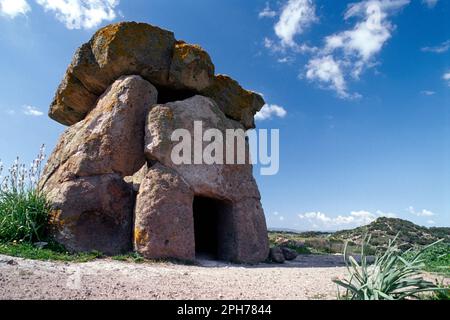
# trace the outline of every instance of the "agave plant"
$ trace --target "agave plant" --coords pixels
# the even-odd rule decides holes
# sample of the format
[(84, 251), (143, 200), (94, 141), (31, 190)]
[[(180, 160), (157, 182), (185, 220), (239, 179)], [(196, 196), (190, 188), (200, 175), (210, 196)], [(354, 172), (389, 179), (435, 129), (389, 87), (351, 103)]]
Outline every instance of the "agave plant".
[(396, 244), (397, 237), (390, 241), (386, 250), (381, 254), (377, 255), (373, 264), (368, 264), (365, 248), (370, 241), (370, 237), (365, 237), (361, 247), (361, 259), (360, 264), (351, 256), (347, 256), (347, 244), (344, 251), (344, 257), (349, 274), (349, 279), (343, 280), (333, 280), (337, 285), (347, 289), (343, 297), (338, 293), (339, 297), (351, 300), (402, 300), (408, 298), (419, 298), (419, 293), (438, 291), (443, 290), (431, 282), (424, 280), (422, 276), (423, 262), (422, 255), (427, 249), (442, 241), (441, 240), (423, 248), (410, 258), (405, 257), (398, 248)]

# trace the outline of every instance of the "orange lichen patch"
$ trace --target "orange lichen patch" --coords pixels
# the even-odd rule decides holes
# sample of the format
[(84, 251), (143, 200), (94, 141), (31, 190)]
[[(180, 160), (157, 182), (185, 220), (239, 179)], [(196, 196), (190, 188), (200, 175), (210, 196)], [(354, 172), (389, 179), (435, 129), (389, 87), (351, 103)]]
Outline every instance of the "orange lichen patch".
[(52, 225), (53, 224), (57, 223), (56, 224), (60, 223), (60, 217), (62, 213), (62, 211), (58, 209), (56, 210), (51, 210), (49, 214), (49, 221)]
[(221, 101), (225, 100), (231, 105), (238, 108), (243, 109), (249, 108), (254, 109), (261, 108), (264, 104), (263, 98), (259, 95), (251, 91), (246, 90), (242, 88), (238, 82), (229, 77), (225, 75), (217, 75), (215, 78), (214, 84), (209, 88), (205, 90), (210, 96), (217, 99)]
[(206, 61), (211, 61), (211, 59), (209, 55), (201, 46), (193, 44), (188, 44), (183, 41), (178, 41), (175, 45), (175, 57), (179, 57), (182, 60), (200, 59)]
[(95, 33), (93, 38), (95, 39), (96, 38), (101, 37), (106, 40), (112, 40), (116, 34), (117, 34), (120, 29), (122, 25), (122, 23), (115, 23), (117, 24), (112, 24), (100, 29)]
[(175, 43), (171, 65), (169, 76), (169, 80), (175, 88), (186, 88), (191, 90), (200, 91), (210, 86), (214, 77), (215, 69), (209, 54), (198, 45), (187, 44), (183, 41), (179, 41)]
[(170, 121), (173, 121), (174, 117), (174, 114), (172, 109), (170, 109), (166, 108), (168, 109), (163, 109), (164, 114), (165, 118), (166, 119)]
[(62, 210), (58, 209), (55, 209), (50, 211), (49, 216), (49, 225), (54, 229), (61, 229), (69, 226), (73, 226), (77, 221), (77, 217), (66, 217), (62, 218)]
[(217, 75), (214, 80), (213, 84), (201, 93), (214, 99), (224, 113), (229, 117), (235, 120), (242, 122), (247, 129), (255, 127), (254, 126), (253, 116), (262, 108), (265, 103), (263, 98), (257, 93), (243, 89), (238, 82), (225, 75)]
[(136, 245), (141, 246), (143, 247), (147, 245), (149, 241), (149, 235), (144, 231), (138, 228), (135, 228), (134, 233), (134, 241)]
[(160, 50), (166, 46), (167, 46), (167, 36), (171, 33), (160, 28), (148, 24), (132, 22), (122, 22), (107, 26), (99, 30), (94, 36), (91, 41), (93, 45), (94, 52), (100, 65), (113, 57), (109, 56), (112, 55), (117, 58), (135, 58), (135, 54), (141, 49), (148, 48), (150, 42), (155, 50)]

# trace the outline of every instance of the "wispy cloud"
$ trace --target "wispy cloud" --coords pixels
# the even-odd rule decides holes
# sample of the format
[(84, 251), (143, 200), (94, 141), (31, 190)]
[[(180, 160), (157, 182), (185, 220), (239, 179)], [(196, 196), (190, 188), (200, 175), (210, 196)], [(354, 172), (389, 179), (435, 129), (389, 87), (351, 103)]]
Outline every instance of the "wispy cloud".
[(282, 107), (278, 105), (272, 104), (267, 104), (263, 106), (263, 108), (255, 115), (255, 119), (259, 121), (268, 120), (274, 118), (274, 117), (283, 118), (287, 115), (287, 111)]
[(281, 222), (285, 221), (285, 217), (278, 212), (276, 211), (272, 213), (272, 215), (274, 219), (279, 221)]
[(435, 216), (435, 212), (434, 214), (432, 211), (425, 209), (418, 211), (412, 206), (411, 206), (406, 210), (411, 214), (420, 217), (430, 217)]
[(315, 11), (315, 7), (312, 0), (289, 0), (282, 9), (278, 22), (274, 26), (275, 33), (281, 42), (282, 46), (295, 47), (298, 45), (294, 39), (296, 36), (302, 34), (306, 28), (316, 21), (318, 20)]
[(447, 52), (450, 48), (450, 40), (448, 40), (436, 46), (430, 47), (423, 47), (421, 50), (425, 52), (442, 53), (443, 53)]
[(345, 98), (349, 98), (351, 95), (347, 91), (347, 85), (345, 80), (344, 75), (340, 61), (336, 61), (332, 55), (326, 55), (328, 56), (316, 57), (309, 61), (306, 67), (306, 78), (312, 81), (318, 81), (320, 85), (325, 84), (326, 87), (333, 90), (337, 93), (339, 97)]
[(376, 65), (377, 63), (375, 59), (391, 36), (395, 26), (390, 22), (389, 17), (395, 12), (411, 2), (408, 0), (369, 0), (349, 5), (344, 16), (344, 20), (356, 19), (356, 23), (352, 29), (336, 33), (325, 37), (323, 47), (309, 62), (306, 67), (306, 77), (312, 81), (316, 81), (323, 86), (334, 90), (340, 98), (354, 98), (360, 95), (356, 93), (349, 93), (347, 89), (347, 82), (349, 78), (358, 80), (363, 71)]
[(261, 11), (259, 13), (259, 18), (274, 18), (277, 14), (278, 13), (270, 8), (270, 5), (267, 1), (265, 8)]
[(0, 14), (11, 18), (15, 18), (17, 16), (22, 15), (26, 15), (30, 10), (31, 12), (31, 8), (26, 0), (0, 0)]
[(314, 46), (299, 37), (314, 23), (319, 21), (316, 11), (316, 6), (314, 0), (288, 0), (281, 9), (278, 20), (274, 26), (276, 38), (265, 37), (264, 46), (274, 54), (278, 55), (278, 61), (285, 62), (283, 58), (287, 56), (294, 57), (299, 54), (307, 54), (309, 57), (300, 74), (300, 79), (306, 79), (322, 88), (333, 90), (339, 98), (348, 99), (354, 99), (362, 96), (357, 93), (352, 93), (348, 87), (349, 80), (358, 81), (363, 72), (379, 64), (377, 57), (392, 36), (395, 26), (391, 21), (391, 17), (398, 11), (409, 4), (411, 0), (366, 0), (349, 4), (344, 14), (344, 21), (354, 21), (353, 26), (349, 29), (325, 36), (320, 47)]
[(23, 110), (22, 111), (24, 115), (28, 116), (39, 117), (44, 115), (44, 113), (42, 112), (37, 108), (33, 106), (27, 105), (28, 106), (23, 106)]
[(442, 78), (443, 78), (443, 80), (447, 82), (448, 86), (450, 86), (450, 72), (448, 72), (444, 74)]
[(331, 231), (357, 227), (369, 224), (374, 221), (378, 218), (383, 216), (390, 217), (394, 217), (397, 215), (390, 213), (386, 213), (379, 211), (372, 213), (368, 211), (354, 211), (347, 215), (340, 215), (336, 217), (332, 217), (324, 213), (320, 212), (311, 212), (300, 214), (298, 216), (305, 228), (309, 230), (329, 230)]
[(90, 29), (96, 27), (104, 21), (111, 21), (115, 19), (117, 15), (115, 9), (119, 4), (119, 0), (36, 0), (38, 4), (42, 6), (46, 11), (53, 12), (58, 20), (65, 24), (68, 29)]
[[(43, 7), (45, 11), (53, 13), (58, 20), (63, 23), (69, 29), (89, 29), (97, 27), (104, 21), (112, 21), (117, 17), (116, 8), (119, 4), (119, 0), (35, 0), (37, 4)], [(0, 13), (13, 18), (19, 15), (25, 15), (32, 10), (27, 0), (0, 0)]]
[(420, 92), (422, 93), (420, 94), (427, 96), (431, 96), (436, 94), (436, 92), (434, 91), (428, 90), (424, 90)]
[(429, 7), (430, 8), (434, 8), (438, 2), (440, 0), (422, 0), (422, 4), (423, 3)]

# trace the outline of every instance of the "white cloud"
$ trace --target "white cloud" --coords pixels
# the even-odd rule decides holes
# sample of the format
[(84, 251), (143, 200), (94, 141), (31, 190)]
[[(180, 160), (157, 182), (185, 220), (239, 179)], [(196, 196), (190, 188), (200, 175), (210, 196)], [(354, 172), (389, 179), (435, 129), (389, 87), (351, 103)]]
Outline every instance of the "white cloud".
[(31, 12), (31, 8), (26, 0), (0, 0), (0, 14), (3, 15), (13, 18), (14, 18), (19, 15), (26, 15), (30, 10)]
[(35, 0), (39, 5), (43, 6), (45, 10), (55, 13), (57, 19), (66, 25), (67, 29), (82, 29), (80, 28), (88, 29), (95, 28), (104, 21), (110, 21), (116, 18), (115, 7), (119, 5), (119, 0)]
[(438, 2), (440, 0), (422, 0), (422, 2), (428, 6), (430, 8), (434, 8)]
[(43, 116), (44, 114), (44, 113), (40, 111), (40, 110), (33, 106), (24, 106), (23, 109), (23, 114), (27, 115), (28, 116), (32, 116), (36, 117)]
[(366, 0), (348, 5), (344, 18), (347, 22), (351, 19), (355, 20), (353, 27), (343, 31), (335, 33), (325, 37), (321, 48), (309, 45), (304, 41), (299, 42), (296, 37), (301, 34), (318, 19), (316, 12), (316, 7), (313, 0), (288, 0), (282, 9), (278, 20), (274, 28), (279, 41), (268, 38), (264, 38), (264, 46), (273, 52), (279, 54), (277, 61), (287, 63), (286, 56), (292, 57), (290, 62), (294, 61), (295, 54), (311, 54), (300, 77), (318, 83), (320, 87), (334, 90), (340, 98), (352, 99), (361, 97), (358, 93), (350, 93), (347, 84), (350, 79), (357, 80), (364, 71), (378, 64), (376, 58), (392, 35), (395, 27), (389, 19), (394, 13), (410, 3), (410, 0)]
[(448, 72), (443, 75), (443, 80), (447, 81), (447, 82), (450, 87), (450, 72)]
[(360, 96), (357, 94), (350, 94), (347, 90), (347, 80), (350, 76), (354, 79), (358, 79), (363, 71), (376, 65), (375, 57), (381, 50), (387, 41), (391, 38), (394, 27), (387, 18), (397, 10), (410, 3), (410, 0), (369, 0), (349, 5), (344, 16), (345, 20), (356, 17), (357, 21), (353, 28), (345, 31), (336, 33), (324, 38), (325, 44), (309, 62), (306, 67), (306, 77), (310, 80), (316, 80), (321, 84), (336, 91), (339, 97), (344, 98), (354, 98)]
[(342, 69), (340, 63), (334, 60), (333, 56), (329, 55), (327, 56), (319, 57), (311, 59), (306, 66), (307, 70), (306, 74), (306, 78), (312, 81), (317, 80), (321, 83), (326, 84), (328, 88), (335, 90), (339, 96), (345, 98), (349, 96), (347, 92), (347, 88)]
[(423, 47), (421, 50), (425, 52), (442, 53), (443, 53), (447, 52), (450, 48), (450, 40), (447, 40), (437, 46), (431, 47)]
[(347, 215), (340, 215), (336, 217), (332, 217), (328, 215), (321, 212), (310, 212), (297, 215), (304, 225), (305, 223), (309, 224), (304, 226), (305, 229), (319, 230), (324, 231), (340, 230), (344, 229), (353, 228), (369, 224), (374, 221), (378, 218), (383, 216), (390, 217), (395, 217), (395, 214), (389, 213), (384, 213), (378, 210), (375, 214), (368, 211), (354, 211)]
[[(57, 19), (63, 23), (69, 29), (89, 29), (97, 27), (104, 21), (110, 21), (115, 19), (117, 15), (115, 9), (119, 4), (120, 0), (35, 0), (37, 4), (43, 7), (45, 11), (54, 13)], [(0, 0), (0, 13), (9, 16), (13, 18), (20, 14), (26, 15), (31, 9), (27, 0)]]
[(255, 115), (255, 119), (259, 121), (268, 120), (273, 118), (274, 117), (283, 118), (287, 115), (287, 111), (282, 107), (274, 104), (267, 104), (263, 106), (263, 108)]
[(428, 90), (425, 90), (421, 91), (422, 96), (423, 95), (430, 96), (437, 94), (436, 93), (435, 91)]
[(420, 211), (418, 211), (413, 207), (411, 206), (406, 210), (410, 213), (416, 216), (421, 217), (431, 217), (436, 215), (432, 212), (432, 211), (424, 209)]
[(436, 224), (434, 220), (428, 220), (427, 223), (429, 225), (435, 225)]
[(285, 50), (277, 43), (271, 39), (267, 37), (265, 37), (264, 40), (264, 46), (265, 48), (270, 50), (274, 52), (280, 52)]
[(277, 12), (271, 9), (269, 4), (267, 1), (265, 8), (260, 12), (259, 13), (259, 18), (274, 18), (277, 14)]
[(382, 210), (377, 210), (376, 213), (379, 217), (395, 218), (398, 216), (394, 213), (386, 212), (380, 211)]
[(315, 11), (315, 7), (312, 0), (289, 0), (283, 8), (278, 21), (274, 26), (275, 32), (283, 46), (296, 47), (295, 36), (302, 34), (304, 30), (314, 22), (318, 20)]
[(288, 63), (294, 62), (292, 61), (294, 60), (290, 57), (283, 57), (276, 60), (278, 61), (278, 62), (283, 64)]

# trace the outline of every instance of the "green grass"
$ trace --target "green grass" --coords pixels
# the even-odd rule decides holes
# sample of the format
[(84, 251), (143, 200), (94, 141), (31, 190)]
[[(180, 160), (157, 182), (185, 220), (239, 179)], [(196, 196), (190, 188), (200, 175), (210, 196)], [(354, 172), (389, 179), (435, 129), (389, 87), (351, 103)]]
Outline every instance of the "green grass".
[(46, 237), (47, 229), (49, 206), (45, 196), (35, 191), (26, 191), (22, 192), (14, 191), (0, 191), (0, 242), (24, 241), (30, 243), (38, 241), (45, 241)]
[(95, 251), (88, 253), (71, 253), (66, 251), (64, 247), (54, 242), (49, 243), (45, 248), (40, 248), (32, 244), (24, 242), (20, 242), (4, 243), (0, 242), (0, 254), (12, 257), (16, 257), (25, 259), (42, 261), (61, 262), (84, 263), (100, 259), (109, 259), (122, 262), (131, 263), (168, 263), (188, 265), (196, 265), (198, 264), (194, 261), (171, 259), (147, 260), (138, 253), (132, 252), (126, 254), (107, 257), (103, 254)]
[(16, 257), (33, 260), (50, 261), (71, 262), (82, 263), (92, 261), (102, 257), (102, 254), (97, 252), (72, 254), (64, 250), (64, 248), (56, 244), (50, 244), (45, 248), (42, 249), (28, 243), (0, 243), (0, 254), (7, 255), (7, 256)]

